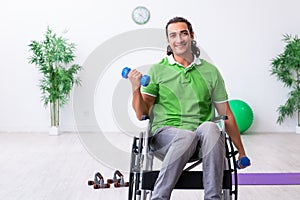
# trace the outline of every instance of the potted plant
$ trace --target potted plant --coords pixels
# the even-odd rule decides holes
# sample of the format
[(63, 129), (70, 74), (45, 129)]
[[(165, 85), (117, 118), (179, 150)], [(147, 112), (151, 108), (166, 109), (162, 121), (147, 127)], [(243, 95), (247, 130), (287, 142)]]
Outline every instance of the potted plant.
[(61, 36), (58, 36), (48, 27), (43, 41), (37, 41), (33, 40), (29, 45), (32, 54), (29, 59), (29, 63), (37, 66), (39, 70), (42, 75), (39, 86), (40, 86), (42, 97), (41, 97), (44, 104), (46, 106), (50, 105), (50, 110), (51, 126), (49, 134), (52, 135), (58, 135), (59, 117), (59, 108), (67, 103), (70, 96), (70, 92), (74, 84), (76, 85), (80, 85), (80, 79), (75, 75), (83, 68), (77, 64), (72, 64), (75, 57), (74, 52), (76, 49), (74, 43), (71, 43), (66, 39)]
[(272, 64), (271, 74), (277, 76), (278, 80), (282, 81), (285, 87), (290, 89), (289, 95), (288, 93), (288, 98), (284, 105), (280, 105), (278, 109), (279, 115), (277, 119), (277, 123), (281, 124), (287, 117), (292, 117), (297, 112), (298, 122), (296, 129), (296, 133), (300, 133), (300, 40), (296, 34), (295, 36), (289, 35), (284, 35), (283, 41), (286, 43), (283, 53), (279, 54), (276, 58), (272, 59)]

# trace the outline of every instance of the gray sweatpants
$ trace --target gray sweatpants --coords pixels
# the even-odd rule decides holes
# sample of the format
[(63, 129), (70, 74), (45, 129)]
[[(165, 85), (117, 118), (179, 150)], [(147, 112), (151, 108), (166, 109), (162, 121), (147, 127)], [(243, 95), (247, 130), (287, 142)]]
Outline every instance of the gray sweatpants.
[(197, 151), (200, 159), (202, 158), (203, 169), (204, 197), (205, 200), (220, 200), (221, 198), (225, 150), (225, 138), (220, 132), (218, 125), (212, 122), (205, 122), (198, 127), (194, 132), (192, 131), (184, 130), (173, 127), (165, 127), (157, 130), (157, 131), (153, 137), (151, 144), (151, 148), (155, 156), (162, 160), (162, 166), (152, 194), (151, 200), (169, 200), (171, 196), (171, 193), (185, 166), (193, 154)]

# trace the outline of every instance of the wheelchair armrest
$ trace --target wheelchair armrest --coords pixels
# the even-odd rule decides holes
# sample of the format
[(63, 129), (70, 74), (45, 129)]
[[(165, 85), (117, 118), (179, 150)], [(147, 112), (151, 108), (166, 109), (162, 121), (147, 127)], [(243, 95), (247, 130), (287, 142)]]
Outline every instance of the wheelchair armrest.
[(228, 116), (226, 115), (221, 115), (214, 117), (213, 122), (218, 122), (224, 120), (222, 121), (227, 120), (228, 120)]
[(217, 116), (212, 120), (213, 122), (218, 124), (219, 126), (220, 130), (225, 132), (225, 120), (228, 120), (228, 116), (226, 115), (219, 115)]

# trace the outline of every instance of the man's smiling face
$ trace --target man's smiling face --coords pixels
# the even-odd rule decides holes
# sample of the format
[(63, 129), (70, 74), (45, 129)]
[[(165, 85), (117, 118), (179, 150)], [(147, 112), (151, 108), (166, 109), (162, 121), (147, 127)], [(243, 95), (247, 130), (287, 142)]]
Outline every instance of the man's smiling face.
[(168, 42), (173, 52), (174, 56), (181, 56), (185, 57), (185, 55), (187, 55), (191, 53), (191, 44), (194, 37), (193, 33), (191, 33), (189, 32), (187, 24), (183, 22), (179, 22), (175, 23), (170, 23), (167, 29), (168, 32), (167, 37)]

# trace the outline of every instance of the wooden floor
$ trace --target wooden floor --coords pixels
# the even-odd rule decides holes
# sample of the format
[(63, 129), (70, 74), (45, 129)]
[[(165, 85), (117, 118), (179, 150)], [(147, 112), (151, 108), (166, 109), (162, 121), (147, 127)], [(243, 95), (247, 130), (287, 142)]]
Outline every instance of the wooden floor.
[[(87, 186), (87, 182), (93, 175), (96, 171), (100, 171), (105, 178), (112, 178), (113, 169), (106, 167), (91, 156), (86, 150), (82, 144), (78, 134), (63, 134), (59, 136), (49, 136), (44, 133), (36, 134), (24, 133), (0, 133), (0, 199), (7, 200), (82, 200), (99, 200), (103, 199), (122, 200), (126, 200), (128, 192), (126, 188), (116, 188), (95, 190)], [(247, 151), (252, 160), (253, 166), (241, 172), (300, 172), (300, 135), (293, 133), (249, 133), (242, 136)], [(299, 199), (300, 189), (300, 185), (293, 186), (239, 186), (239, 200), (292, 200)], [(195, 191), (177, 190), (173, 192), (172, 200), (186, 200), (203, 199), (203, 191)], [(126, 179), (128, 179), (128, 174), (124, 174)]]

